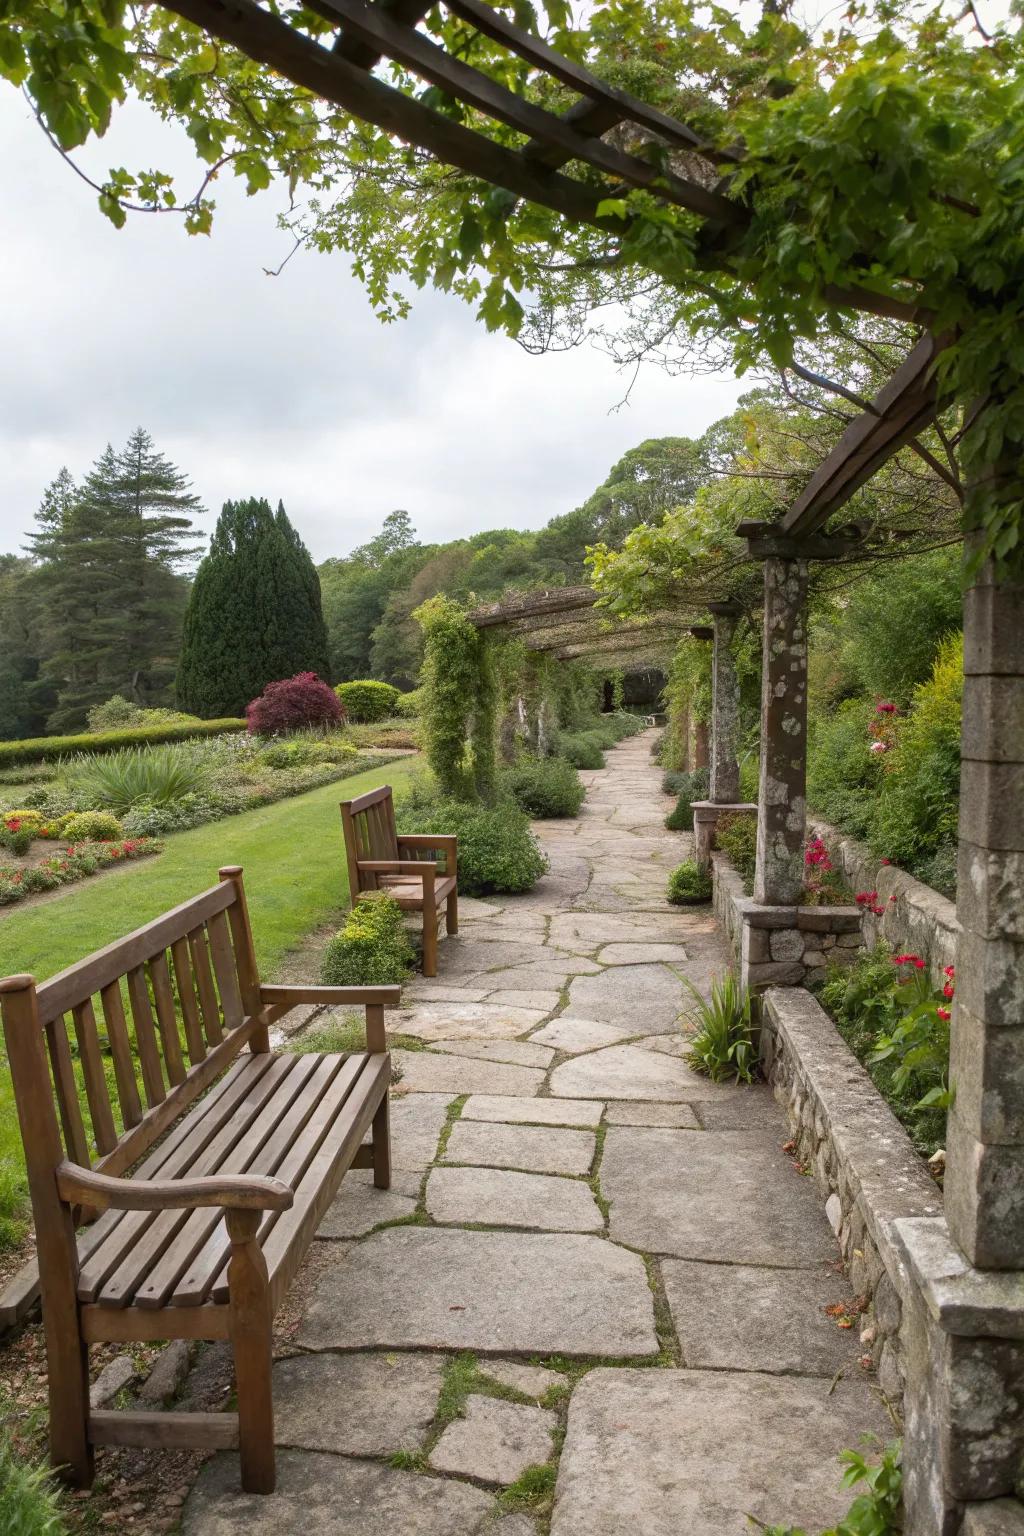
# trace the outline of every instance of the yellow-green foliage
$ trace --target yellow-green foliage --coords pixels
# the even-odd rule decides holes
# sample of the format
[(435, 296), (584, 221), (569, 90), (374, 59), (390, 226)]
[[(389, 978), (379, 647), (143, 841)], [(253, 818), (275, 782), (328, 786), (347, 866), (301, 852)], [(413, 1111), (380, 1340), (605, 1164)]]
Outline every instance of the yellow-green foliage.
[(69, 816), (64, 821), (61, 834), (71, 843), (86, 841), (104, 842), (117, 840), (125, 836), (121, 822), (111, 813), (100, 811), (86, 811)]
[(321, 978), (324, 984), (345, 986), (401, 984), (413, 960), (412, 948), (405, 929), (401, 910), (393, 897), (383, 891), (370, 894), (356, 903), (341, 930), (327, 945), (322, 961)]

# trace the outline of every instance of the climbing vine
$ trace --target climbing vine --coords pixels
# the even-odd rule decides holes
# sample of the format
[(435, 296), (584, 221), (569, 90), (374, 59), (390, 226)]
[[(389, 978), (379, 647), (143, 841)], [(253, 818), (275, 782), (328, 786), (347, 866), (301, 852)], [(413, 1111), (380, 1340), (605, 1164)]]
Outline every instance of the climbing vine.
[(424, 633), (423, 696), (423, 726), (427, 757), (443, 794), (465, 801), (493, 788), (495, 760), (494, 743), (496, 691), (490, 650), (458, 604), (441, 595), (429, 599), (414, 614)]

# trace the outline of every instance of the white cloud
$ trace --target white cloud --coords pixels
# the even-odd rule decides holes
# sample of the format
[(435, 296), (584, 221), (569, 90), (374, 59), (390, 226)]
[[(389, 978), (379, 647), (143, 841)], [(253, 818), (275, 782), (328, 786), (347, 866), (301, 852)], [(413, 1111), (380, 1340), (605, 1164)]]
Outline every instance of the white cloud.
[[(695, 435), (733, 406), (741, 388), (731, 376), (669, 379), (652, 368), (641, 373), (627, 408), (614, 412), (626, 385), (609, 360), (589, 349), (562, 356), (530, 357), (504, 336), (489, 336), (458, 300), (429, 292), (418, 296), (409, 321), (382, 328), (342, 258), (300, 253), (277, 279), (263, 275), (289, 252), (289, 238), (275, 227), (275, 195), (248, 199), (234, 181), (219, 186), (213, 236), (189, 240), (173, 218), (136, 215), (119, 233), (99, 214), (94, 195), (50, 149), (20, 96), (0, 87), (0, 204), (18, 212), (0, 249), (0, 299), (5, 317), (0, 389), (0, 549), (18, 550), (44, 486), (64, 463), (81, 476), (109, 440), (119, 445), (140, 422), (189, 476), (213, 515), (225, 498), (257, 494), (282, 499), (317, 559), (345, 552), (371, 535), (389, 509), (407, 507), (423, 539), (442, 539), (488, 527), (534, 527), (583, 500), (622, 452), (648, 436)], [(89, 147), (86, 163), (101, 177), (112, 164), (190, 170), (180, 136), (136, 106), (126, 109), (105, 142)]]

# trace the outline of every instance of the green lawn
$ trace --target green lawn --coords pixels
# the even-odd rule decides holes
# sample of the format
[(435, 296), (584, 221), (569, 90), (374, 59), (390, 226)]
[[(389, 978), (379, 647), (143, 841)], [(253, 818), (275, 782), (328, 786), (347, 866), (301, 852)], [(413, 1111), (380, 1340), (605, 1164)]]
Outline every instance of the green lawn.
[[(28, 971), (42, 980), (216, 882), (219, 866), (242, 864), (259, 963), (264, 977), (271, 977), (282, 956), (314, 928), (340, 915), (347, 905), (348, 892), (338, 802), (384, 783), (404, 784), (419, 766), (419, 758), (398, 760), (273, 805), (167, 837), (164, 853), (75, 885), (39, 904), (10, 908), (0, 916), (0, 975)], [(0, 1069), (0, 1246), (4, 1238), (4, 1221), (20, 1196), (23, 1182), (21, 1144), (6, 1070)]]

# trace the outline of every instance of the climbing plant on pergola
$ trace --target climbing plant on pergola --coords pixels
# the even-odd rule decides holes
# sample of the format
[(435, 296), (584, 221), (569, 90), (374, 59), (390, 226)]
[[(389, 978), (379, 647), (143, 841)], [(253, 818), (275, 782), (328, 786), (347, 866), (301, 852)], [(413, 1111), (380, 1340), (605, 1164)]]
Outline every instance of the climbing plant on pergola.
[[(212, 169), (234, 169), (256, 191), (277, 174), (327, 193), (352, 177), (350, 196), (314, 210), (308, 237), (323, 248), (347, 247), (383, 313), (403, 310), (396, 279), (431, 280), (477, 303), (487, 324), (519, 332), (531, 293), (553, 322), (568, 284), (595, 302), (656, 289), (667, 327), (728, 340), (739, 363), (791, 361), (795, 342), (860, 311), (906, 325), (907, 359), (778, 517), (737, 529), (763, 568), (764, 678), (757, 899), (781, 906), (793, 902), (803, 835), (807, 563), (848, 557), (851, 539), (835, 527), (850, 496), (947, 404), (960, 412), (970, 581), (965, 602), (965, 713), (959, 902), (963, 951), (952, 1034), (957, 1100), (950, 1118), (945, 1224), (894, 1224), (922, 1306), (929, 1342), (909, 1384), (910, 1536), (954, 1533), (964, 1503), (1013, 1491), (1024, 1431), (1000, 1424), (1000, 1449), (978, 1455), (978, 1433), (958, 1412), (978, 1396), (977, 1380), (1003, 1379), (1022, 1315), (984, 1271), (1024, 1269), (1024, 1100), (1015, 1084), (1024, 1072), (1024, 539), (1024, 109), (1020, 35), (964, 36), (957, 16), (900, 5), (850, 8), (853, 25), (811, 42), (775, 4), (748, 33), (728, 10), (675, 0), (612, 0), (575, 31), (560, 0), (549, 0), (543, 29), (525, 3), (508, 15), (481, 0), (280, 1), (178, 0), (141, 12), (130, 27), (120, 0), (12, 0), (0, 10), (0, 72), (27, 88), (49, 132), (66, 151), (103, 126), (129, 82), (164, 115), (184, 122)], [(99, 190), (104, 210), (118, 223), (129, 206), (166, 207), (175, 195), (166, 177), (115, 172)], [(190, 229), (208, 230), (213, 212), (207, 185), (182, 207)]]

